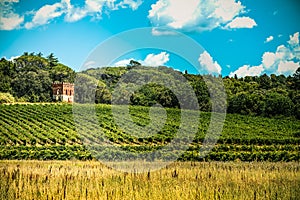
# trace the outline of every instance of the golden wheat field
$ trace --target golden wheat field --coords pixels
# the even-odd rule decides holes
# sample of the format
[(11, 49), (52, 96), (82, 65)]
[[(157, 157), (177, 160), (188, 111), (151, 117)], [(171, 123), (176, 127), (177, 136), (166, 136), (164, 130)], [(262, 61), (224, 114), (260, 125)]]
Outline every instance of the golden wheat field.
[(162, 199), (239, 199), (297, 199), (300, 195), (299, 182), (300, 184), (299, 163), (294, 162), (286, 163), (254, 162), (249, 163), (239, 162), (180, 162), (174, 163), (160, 170), (144, 173), (129, 173), (119, 172), (100, 163), (95, 161), (0, 161), (0, 199), (6, 200), (15, 199), (29, 200), (36, 199), (87, 199), (91, 200), (98, 199), (129, 199), (127, 200), (153, 199), (157, 200)]

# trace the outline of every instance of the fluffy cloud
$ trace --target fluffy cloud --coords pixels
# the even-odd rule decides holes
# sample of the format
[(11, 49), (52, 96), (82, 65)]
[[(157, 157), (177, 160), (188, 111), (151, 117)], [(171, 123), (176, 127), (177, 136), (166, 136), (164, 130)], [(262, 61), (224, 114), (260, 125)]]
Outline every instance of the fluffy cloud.
[(296, 59), (300, 60), (300, 52), (299, 37), (299, 32), (294, 33), (296, 34), (290, 36), (290, 41), (289, 39), (288, 43), (293, 50), (293, 55), (295, 58)]
[[(145, 66), (149, 66), (156, 67), (165, 65), (169, 60), (169, 54), (165, 52), (161, 52), (160, 54), (148, 54), (144, 60), (137, 60), (140, 63)], [(121, 60), (115, 63), (114, 66), (127, 66), (130, 62), (131, 60), (135, 60), (134, 58), (129, 58), (131, 59), (127, 59)]]
[(62, 4), (60, 3), (55, 3), (57, 4), (50, 5), (46, 5), (39, 9), (35, 14), (31, 22), (28, 22), (25, 24), (25, 28), (29, 29), (33, 27), (49, 23), (52, 19), (59, 17), (64, 13)]
[(294, 33), (296, 34), (290, 36), (290, 41), (289, 39), (288, 43), (293, 46), (298, 45), (299, 45), (299, 32)]
[[(294, 47), (289, 45), (287, 47), (283, 45), (281, 45), (277, 47), (276, 52), (265, 52), (262, 57), (262, 64), (265, 70), (265, 72), (279, 74), (284, 72), (285, 74), (290, 71), (291, 68), (288, 66), (292, 65), (290, 61), (296, 60), (300, 61), (299, 60), (299, 58), (297, 59), (297, 46)], [(283, 70), (284, 66), (289, 68), (289, 70)], [(299, 48), (299, 44), (298, 42), (298, 46)]]
[(278, 65), (278, 73), (283, 74), (291, 74), (295, 72), (300, 66), (299, 62), (296, 63), (292, 61), (280, 61)]
[(142, 4), (142, 0), (124, 0), (120, 1), (114, 0), (101, 1), (97, 0), (85, 0), (85, 5), (82, 7), (75, 7), (71, 5), (70, 0), (63, 0), (67, 6), (65, 19), (66, 21), (71, 22), (77, 21), (87, 16), (91, 16), (95, 19), (100, 19), (102, 15), (104, 9), (111, 10), (116, 10), (130, 8), (133, 10), (136, 10)]
[(261, 74), (264, 70), (264, 69), (262, 65), (256, 66), (249, 67), (251, 66), (249, 65), (245, 65), (241, 67), (235, 71), (230, 73), (229, 76), (232, 77), (235, 75), (237, 75), (237, 77), (252, 76), (257, 76)]
[(107, 12), (114, 10), (129, 8), (135, 10), (142, 4), (142, 0), (85, 0), (84, 5), (80, 7), (72, 5), (70, 0), (62, 0), (56, 3), (42, 6), (42, 7), (35, 11), (25, 12), (27, 17), (32, 19), (24, 24), (24, 16), (20, 16), (14, 12), (12, 4), (20, 2), (18, 0), (2, 0), (0, 3), (1, 8), (0, 17), (0, 30), (12, 30), (17, 28), (22, 27), (29, 29), (49, 23), (55, 19), (64, 15), (64, 20), (70, 22), (74, 22), (79, 20), (87, 16), (90, 16), (94, 19), (100, 19), (104, 11)]
[(17, 14), (12, 13), (9, 15), (1, 17), (0, 26), (0, 30), (13, 30), (17, 28), (23, 23), (24, 19), (24, 17), (22, 16), (17, 15)]
[(221, 70), (222, 70), (221, 66), (216, 62), (218, 61), (214, 61), (210, 54), (206, 51), (204, 51), (200, 56), (198, 60), (200, 64), (204, 71), (205, 71), (211, 74), (221, 74)]
[(13, 9), (13, 4), (19, 2), (19, 0), (2, 0), (0, 3), (1, 10), (0, 15), (0, 30), (11, 30), (19, 28), (20, 26), (24, 21), (24, 16), (20, 16), (20, 15), (15, 13)]
[(165, 52), (161, 52), (160, 54), (154, 55), (156, 54), (151, 54), (147, 55), (147, 56), (144, 61), (145, 62), (141, 62), (146, 66), (161, 66), (168, 62), (169, 60), (169, 54)]
[(276, 60), (276, 54), (271, 52), (265, 52), (263, 55), (262, 59), (262, 63), (265, 68), (268, 69), (271, 67), (272, 67)]
[(252, 27), (257, 26), (256, 22), (252, 19), (248, 17), (236, 17), (236, 18), (231, 21), (231, 22), (227, 24), (225, 28), (229, 28), (233, 29), (240, 28), (254, 28)]
[[(97, 19), (101, 18), (102, 12), (103, 7), (104, 7), (106, 2), (105, 1), (91, 0), (85, 0), (85, 5), (82, 7), (77, 7), (73, 6), (70, 2), (70, 0), (65, 0), (64, 2), (66, 6), (67, 9), (66, 10), (65, 20), (69, 22), (74, 22), (79, 20), (89, 15), (92, 16)], [(108, 4), (108, 6), (113, 6), (113, 2), (110, 3), (112, 4)]]
[[(243, 21), (239, 24), (235, 28), (251, 28), (256, 25), (255, 21), (249, 17), (241, 18), (237, 17), (245, 12), (245, 8), (240, 1), (232, 0), (221, 0), (207, 1), (191, 0), (187, 1), (169, 0), (158, 0), (155, 4), (151, 5), (151, 9), (149, 12), (148, 17), (155, 28), (156, 27), (169, 28), (171, 29), (185, 31), (198, 31), (211, 30), (218, 27), (226, 27), (226, 24), (233, 23), (232, 25), (228, 25), (227, 28), (231, 28), (235, 23)], [(236, 20), (237, 22), (232, 21)]]
[(266, 38), (265, 43), (271, 42), (274, 38), (273, 36), (270, 36)]
[(234, 17), (240, 15), (238, 14), (242, 13), (245, 7), (243, 5), (242, 6), (240, 1), (230, 0), (220, 0), (215, 2), (215, 6), (216, 6), (214, 13), (216, 17), (222, 19), (223, 22), (227, 22), (231, 21)]
[(275, 52), (266, 52), (263, 54), (261, 64), (258, 66), (252, 66), (246, 65), (241, 67), (235, 71), (230, 73), (230, 76), (234, 76), (236, 74), (241, 77), (251, 75), (250, 71), (251, 72), (255, 72), (254, 75), (261, 75), (262, 73), (275, 74), (279, 74), (290, 75), (294, 73), (300, 66), (300, 59), (299, 32), (294, 33), (296, 34), (291, 35), (289, 41), (287, 41), (287, 45), (282, 45), (278, 46)]

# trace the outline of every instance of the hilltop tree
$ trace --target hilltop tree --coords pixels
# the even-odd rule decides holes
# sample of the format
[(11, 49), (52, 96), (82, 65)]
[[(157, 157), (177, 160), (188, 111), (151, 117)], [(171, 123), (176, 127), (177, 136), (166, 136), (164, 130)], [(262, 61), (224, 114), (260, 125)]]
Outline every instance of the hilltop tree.
[(53, 53), (51, 53), (47, 56), (48, 62), (49, 60), (50, 67), (54, 67), (55, 66), (58, 64), (58, 59), (55, 57)]
[(129, 66), (133, 67), (137, 66), (141, 66), (141, 62), (140, 64), (139, 62), (134, 60), (130, 60)]

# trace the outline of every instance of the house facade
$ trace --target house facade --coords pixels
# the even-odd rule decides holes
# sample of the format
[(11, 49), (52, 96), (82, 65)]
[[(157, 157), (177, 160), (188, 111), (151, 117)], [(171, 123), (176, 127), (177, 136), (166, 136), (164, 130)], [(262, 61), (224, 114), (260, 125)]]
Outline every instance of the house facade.
[(74, 96), (74, 84), (70, 83), (66, 83), (62, 82), (63, 83), (54, 83), (52, 84), (53, 96), (53, 100), (56, 101), (69, 102), (73, 102)]

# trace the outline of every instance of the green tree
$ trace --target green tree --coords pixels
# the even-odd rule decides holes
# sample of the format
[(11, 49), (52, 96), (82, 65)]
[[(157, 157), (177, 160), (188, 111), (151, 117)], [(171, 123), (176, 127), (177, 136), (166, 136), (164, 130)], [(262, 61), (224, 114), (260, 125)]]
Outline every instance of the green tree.
[(271, 92), (266, 95), (266, 100), (265, 115), (269, 116), (282, 115), (290, 116), (293, 112), (294, 105), (291, 99), (287, 96), (273, 92)]
[(0, 92), (11, 92), (11, 83), (12, 79), (15, 75), (16, 73), (15, 69), (15, 65), (10, 61), (5, 60), (7, 59), (2, 58), (0, 61)]
[(264, 74), (260, 76), (259, 79), (259, 84), (261, 88), (266, 89), (270, 89), (271, 87), (271, 79), (268, 75)]
[(75, 84), (75, 88), (74, 101), (80, 103), (95, 103), (95, 94), (97, 87), (98, 80), (86, 74), (80, 73), (79, 72), (76, 76), (76, 79), (74, 83)]
[(139, 62), (134, 60), (130, 60), (129, 66), (132, 67), (141, 66), (141, 62), (140, 64)]
[(49, 60), (50, 67), (54, 67), (55, 66), (58, 64), (58, 59), (55, 57), (53, 53), (51, 53), (47, 56), (48, 62)]
[(53, 82), (57, 81), (60, 82), (68, 82), (73, 83), (76, 75), (75, 71), (68, 67), (62, 64), (59, 63), (52, 67), (52, 69), (50, 71), (50, 75)]
[(30, 102), (48, 102), (52, 100), (52, 87), (51, 89), (52, 80), (50, 79), (49, 72), (43, 70), (39, 70), (36, 72), (32, 71), (28, 72), (24, 72), (20, 73), (16, 76), (12, 82), (14, 96), (18, 98), (22, 98)]
[(111, 94), (109, 90), (107, 88), (105, 83), (101, 81), (99, 81), (98, 84), (97, 88), (95, 92), (95, 103), (99, 103), (110, 104), (111, 102)]
[(296, 90), (300, 90), (300, 66), (295, 72), (293, 75), (293, 80), (292, 87)]

